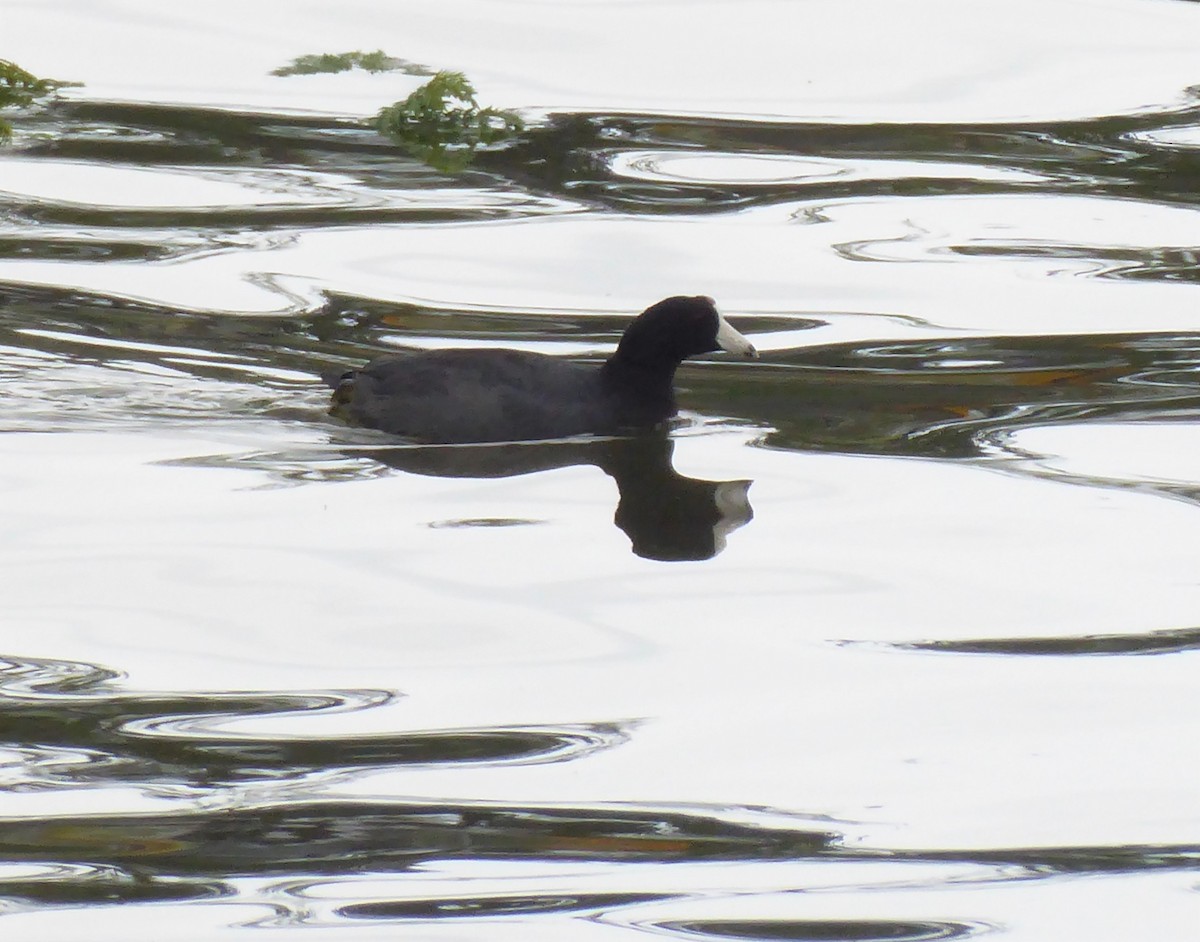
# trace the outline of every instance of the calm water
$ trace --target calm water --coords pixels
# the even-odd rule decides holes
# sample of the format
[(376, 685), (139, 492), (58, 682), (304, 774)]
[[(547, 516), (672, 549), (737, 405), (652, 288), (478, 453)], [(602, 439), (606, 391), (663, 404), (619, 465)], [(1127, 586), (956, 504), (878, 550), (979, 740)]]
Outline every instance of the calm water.
[[(1016, 940), (1194, 939), (1200, 910), (1200, 705), (1200, 97), (1200, 5), (1176, 0), (848, 3), (414, 2), (402, 4), (66, 2), (0, 0), (1, 54), (40, 74), (85, 82), (51, 106), (18, 115), (0, 162), (0, 581), (0, 923), (7, 939), (192, 940), (270, 938), (323, 940), (942, 939), (974, 935)], [(418, 448), (330, 420), (319, 374), (399, 346), (502, 345), (586, 358), (606, 355), (632, 312), (669, 293), (710, 293), (765, 354), (757, 363), (707, 357), (680, 370), (682, 417), (669, 438), (466, 448)], [(359, 122), (424, 81), (401, 73), (272, 77), (269, 71), (304, 53), (382, 48), (407, 60), (467, 72), (486, 103), (522, 110), (527, 132), (449, 176), (413, 159)]]

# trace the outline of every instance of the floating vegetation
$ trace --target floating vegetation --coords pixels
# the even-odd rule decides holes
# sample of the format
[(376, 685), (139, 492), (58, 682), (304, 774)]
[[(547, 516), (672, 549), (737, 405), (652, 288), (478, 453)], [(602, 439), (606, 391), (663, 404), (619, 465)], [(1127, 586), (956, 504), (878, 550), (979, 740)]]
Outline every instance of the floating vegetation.
[[(22, 107), (30, 105), (40, 98), (53, 94), (60, 88), (75, 84), (56, 80), (39, 78), (8, 60), (0, 60), (0, 108), (9, 107)], [(11, 125), (0, 118), (0, 142), (7, 141), (11, 136)]]
[(424, 76), (434, 76), (434, 70), (425, 65), (390, 56), (380, 50), (370, 52), (355, 51), (337, 54), (330, 53), (299, 56), (287, 65), (273, 70), (271, 75), (284, 76), (337, 73), (359, 69), (373, 73), (396, 71), (411, 75)]
[(434, 71), (426, 66), (387, 55), (382, 49), (367, 53), (360, 51), (299, 56), (287, 65), (273, 70), (272, 75), (288, 76), (343, 72), (358, 69), (372, 72), (399, 71), (409, 75), (430, 76), (429, 80), (406, 98), (380, 110), (374, 122), (380, 133), (392, 139), (412, 155), (438, 170), (452, 172), (464, 169), (473, 159), (477, 148), (502, 142), (513, 137), (524, 129), (524, 123), (516, 111), (479, 107), (473, 86), (463, 73), (451, 71)]
[(524, 122), (515, 111), (479, 107), (473, 86), (461, 72), (440, 71), (402, 101), (381, 110), (375, 120), (378, 130), (401, 145), (411, 154), (438, 170), (455, 171), (465, 168), (471, 161), (477, 148), (502, 142), (515, 136), (524, 129)]

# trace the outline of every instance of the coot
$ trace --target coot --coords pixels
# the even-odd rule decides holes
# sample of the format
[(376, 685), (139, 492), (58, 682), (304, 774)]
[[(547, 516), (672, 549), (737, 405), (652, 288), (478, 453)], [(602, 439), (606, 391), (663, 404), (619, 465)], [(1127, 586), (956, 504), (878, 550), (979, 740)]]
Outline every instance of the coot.
[(712, 298), (675, 296), (651, 305), (628, 326), (614, 354), (602, 364), (579, 363), (548, 355), (504, 349), (457, 349), (409, 352), (384, 356), (334, 378), (331, 413), (351, 422), (427, 443), (475, 443), (553, 439), (588, 433), (609, 434), (654, 427), (677, 413), (673, 387), (674, 370), (684, 358), (721, 349), (746, 357), (757, 357), (754, 346), (720, 315)]

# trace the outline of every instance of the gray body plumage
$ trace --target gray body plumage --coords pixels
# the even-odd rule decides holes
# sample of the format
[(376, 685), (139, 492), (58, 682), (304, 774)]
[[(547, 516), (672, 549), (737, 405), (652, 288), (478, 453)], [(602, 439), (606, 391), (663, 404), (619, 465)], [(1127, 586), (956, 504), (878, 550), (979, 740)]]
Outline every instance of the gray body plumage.
[(608, 388), (603, 369), (597, 364), (578, 363), (541, 354), (510, 350), (452, 349), (383, 356), (348, 374), (337, 387), (335, 411), (352, 422), (424, 442), (457, 443), (551, 439), (589, 433), (615, 433), (625, 425), (622, 420), (621, 397)]

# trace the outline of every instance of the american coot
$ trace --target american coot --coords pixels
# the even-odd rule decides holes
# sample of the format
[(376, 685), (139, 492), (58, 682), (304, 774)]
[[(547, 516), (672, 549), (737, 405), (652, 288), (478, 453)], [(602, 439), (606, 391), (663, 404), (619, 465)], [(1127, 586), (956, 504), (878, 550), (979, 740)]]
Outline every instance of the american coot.
[(687, 357), (721, 349), (746, 357), (758, 356), (753, 345), (721, 316), (711, 298), (676, 296), (651, 305), (628, 326), (615, 353), (602, 364), (578, 363), (547, 355), (503, 349), (459, 349), (411, 352), (385, 356), (334, 378), (331, 413), (351, 422), (427, 443), (473, 443), (551, 439), (589, 433), (608, 434), (653, 427), (677, 413), (672, 381), (678, 364)]

